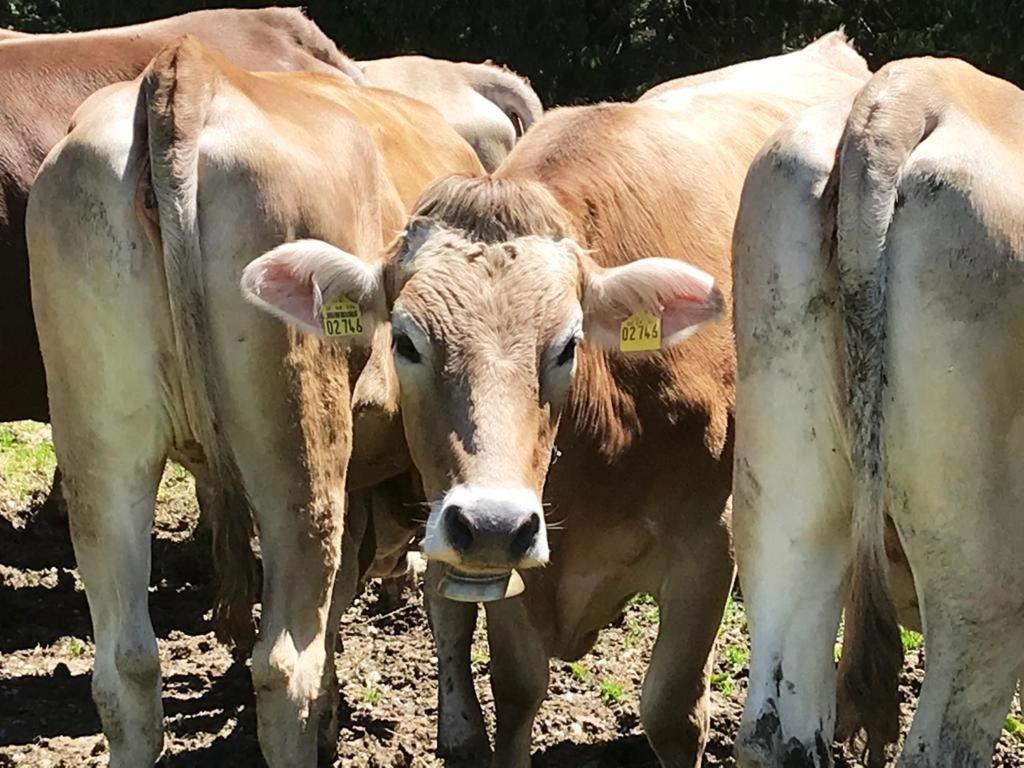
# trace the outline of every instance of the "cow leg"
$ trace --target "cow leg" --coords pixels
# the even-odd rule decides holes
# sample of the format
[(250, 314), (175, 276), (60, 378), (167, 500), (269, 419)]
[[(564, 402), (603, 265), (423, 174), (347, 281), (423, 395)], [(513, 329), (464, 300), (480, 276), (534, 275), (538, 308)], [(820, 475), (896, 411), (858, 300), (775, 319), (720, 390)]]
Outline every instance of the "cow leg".
[(426, 567), (424, 590), (424, 598), (438, 660), (438, 720), (437, 753), (450, 765), (457, 765), (462, 762), (471, 766), (485, 765), (490, 753), (490, 746), (480, 706), (473, 683), (471, 664), (471, 647), (478, 608), (476, 604), (455, 602), (440, 597), (437, 588), (443, 567), (432, 561)]
[(157, 489), (164, 459), (158, 450), (145, 451), (134, 439), (125, 451), (105, 450), (92, 443), (87, 465), (65, 461), (63, 484), (69, 508), (71, 537), (89, 605), (96, 645), (92, 692), (110, 748), (110, 765), (114, 768), (154, 765), (162, 750), (163, 740), (160, 668), (157, 645), (148, 610), (152, 522)]
[[(834, 647), (842, 606), (849, 556), (850, 519), (845, 502), (847, 474), (839, 448), (842, 442), (827, 387), (792, 391), (793, 378), (764, 373), (757, 384), (747, 380), (745, 408), (752, 412), (747, 422), (738, 419), (733, 503), (737, 558), (752, 647), (748, 694), (736, 743), (736, 758), (740, 768), (764, 768), (789, 763), (816, 768), (832, 766), (831, 748), (836, 720), (836, 681)], [(805, 380), (823, 380), (810, 370)], [(782, 405), (798, 396), (806, 401)]]
[[(767, 768), (788, 762), (815, 768), (832, 766), (831, 747), (835, 724), (835, 676), (834, 647), (841, 610), (848, 553), (844, 536), (849, 526), (831, 530), (819, 513), (830, 503), (825, 483), (815, 482), (809, 470), (796, 488), (792, 474), (777, 474), (776, 484), (790, 483), (792, 494), (787, 502), (780, 496), (776, 504), (744, 508), (736, 494), (737, 539), (742, 531), (747, 543), (739, 552), (741, 581), (752, 647), (748, 695), (736, 744), (737, 764), (743, 768)], [(739, 519), (748, 521), (741, 530)]]
[(640, 720), (658, 760), (667, 768), (693, 768), (700, 765), (711, 722), (711, 698), (709, 685), (715, 640), (732, 584), (734, 572), (731, 553), (731, 538), (728, 526), (716, 520), (704, 530), (693, 531), (658, 595), (658, 631), (640, 698)]
[(530, 623), (523, 600), (515, 598), (486, 604), (488, 638), (491, 662), (491, 681), (496, 710), (496, 728), (494, 768), (530, 768), (532, 726), (538, 710), (546, 696), (549, 678), (549, 658), (541, 638)]
[(989, 766), (1017, 685), (1015, 666), (1020, 663), (1020, 651), (1024, 637), (1018, 627), (982, 627), (964, 622), (962, 613), (951, 613), (962, 608), (959, 604), (925, 598), (925, 608), (927, 619), (927, 668), (913, 725), (906, 741), (899, 764), (900, 768), (981, 768)]
[(39, 516), (46, 520), (52, 525), (62, 527), (67, 524), (67, 510), (62, 488), (62, 475), (60, 466), (56, 466), (49, 492), (39, 511)]
[(265, 487), (266, 495), (253, 495), (261, 500), (256, 511), (263, 565), (263, 599), (259, 635), (252, 657), (252, 676), (257, 698), (258, 734), (264, 756), (271, 768), (296, 768), (316, 765), (320, 720), (336, 698), (324, 689), (325, 679), (332, 674), (327, 665), (327, 649), (334, 647), (327, 640), (331, 598), (341, 541), (331, 541), (329, 535), (317, 531), (312, 512), (301, 502), (275, 498), (271, 487)]
[(681, 552), (672, 571), (665, 580), (658, 596), (659, 614), (659, 631), (643, 686), (640, 705), (641, 721), (647, 736), (662, 765), (668, 768), (692, 768), (699, 766), (709, 732), (710, 716), (709, 679), (713, 657), (712, 650), (734, 576), (729, 529), (723, 523), (709, 525), (706, 531), (696, 531), (687, 539), (685, 552)]
[(322, 688), (327, 698), (327, 702), (318, 737), (318, 753), (320, 764), (333, 764), (340, 726), (338, 716), (339, 695), (336, 662), (336, 652), (340, 651), (339, 625), (341, 617), (352, 604), (360, 591), (366, 557), (360, 557), (367, 543), (364, 539), (369, 533), (367, 524), (369, 517), (365, 506), (351, 503), (351, 495), (349, 495), (342, 538), (341, 561), (335, 578), (325, 639), (325, 649), (326, 655)]

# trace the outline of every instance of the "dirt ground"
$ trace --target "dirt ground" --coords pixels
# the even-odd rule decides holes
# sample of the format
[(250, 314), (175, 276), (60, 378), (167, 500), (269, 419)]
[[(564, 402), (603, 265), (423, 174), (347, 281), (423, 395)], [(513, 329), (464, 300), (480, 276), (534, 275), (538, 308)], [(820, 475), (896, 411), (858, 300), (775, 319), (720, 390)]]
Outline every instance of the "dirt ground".
[[(107, 765), (106, 750), (88, 688), (93, 652), (86, 600), (78, 580), (66, 526), (35, 516), (54, 465), (46, 427), (21, 423), (0, 426), (0, 767), (67, 768)], [(206, 554), (189, 538), (197, 517), (191, 480), (182, 469), (169, 466), (159, 496), (154, 545), (151, 608), (162, 660), (167, 741), (162, 766), (261, 766), (255, 730), (254, 703), (247, 667), (214, 640), (209, 624)], [(436, 712), (433, 653), (425, 616), (416, 594), (398, 610), (380, 611), (379, 586), (373, 583), (343, 621), (340, 632), (345, 652), (337, 656), (343, 688), (342, 731), (337, 765), (355, 768), (424, 768), (442, 765), (433, 754), (433, 724)], [(604, 632), (596, 649), (579, 663), (552, 662), (551, 690), (534, 726), (534, 767), (633, 768), (658, 765), (641, 733), (637, 715), (640, 684), (657, 629), (657, 610), (648, 597), (633, 600), (621, 620)], [(704, 765), (732, 767), (731, 749), (745, 694), (749, 653), (742, 604), (734, 600), (723, 623), (713, 681), (713, 731)], [(1024, 767), (1024, 729), (1018, 700), (1006, 724), (994, 765), (1000, 768)], [(906, 729), (923, 674), (923, 649), (918, 636), (906, 635), (907, 661), (901, 684)], [(490, 714), (489, 659), (481, 621), (473, 651), (473, 666), (484, 711)], [(841, 750), (836, 751), (839, 766), (860, 765)]]

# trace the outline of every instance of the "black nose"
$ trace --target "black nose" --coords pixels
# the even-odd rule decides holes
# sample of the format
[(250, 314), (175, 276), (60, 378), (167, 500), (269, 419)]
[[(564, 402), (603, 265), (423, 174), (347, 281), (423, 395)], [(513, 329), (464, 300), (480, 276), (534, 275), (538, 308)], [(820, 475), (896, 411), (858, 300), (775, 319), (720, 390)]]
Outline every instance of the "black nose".
[(472, 545), (474, 537), (474, 528), (471, 520), (462, 507), (454, 505), (449, 507), (444, 511), (445, 529), (450, 546), (460, 554), (464, 554)]
[(534, 510), (484, 509), (474, 509), (452, 504), (442, 510), (444, 534), (450, 547), (458, 553), (466, 563), (483, 568), (499, 568), (514, 567), (527, 556), (537, 543), (542, 524), (541, 515)]

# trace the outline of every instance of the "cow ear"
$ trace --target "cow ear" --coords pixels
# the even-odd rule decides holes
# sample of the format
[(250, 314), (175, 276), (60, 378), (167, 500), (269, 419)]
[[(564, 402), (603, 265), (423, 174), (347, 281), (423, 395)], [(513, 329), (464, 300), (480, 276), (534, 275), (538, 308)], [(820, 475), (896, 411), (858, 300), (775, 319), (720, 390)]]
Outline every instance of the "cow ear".
[(613, 268), (601, 269), (587, 258), (583, 260), (585, 273), (583, 303), (585, 336), (588, 341), (610, 351), (635, 352), (649, 352), (670, 347), (696, 332), (700, 327), (721, 315), (724, 310), (724, 300), (711, 275), (685, 262), (670, 259), (650, 257)]
[(376, 323), (384, 318), (384, 283), (381, 264), (369, 264), (359, 257), (320, 240), (301, 240), (283, 244), (254, 260), (243, 271), (241, 282), (242, 295), (256, 306), (307, 332), (325, 337), (342, 336), (359, 336), (369, 338)]

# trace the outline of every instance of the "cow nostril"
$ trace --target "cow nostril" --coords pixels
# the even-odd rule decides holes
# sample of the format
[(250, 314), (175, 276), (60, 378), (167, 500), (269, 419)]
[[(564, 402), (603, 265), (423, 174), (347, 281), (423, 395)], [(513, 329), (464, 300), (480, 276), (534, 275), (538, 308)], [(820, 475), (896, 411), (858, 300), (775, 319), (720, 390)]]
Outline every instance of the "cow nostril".
[(512, 556), (517, 559), (524, 557), (534, 544), (541, 525), (541, 519), (538, 513), (534, 512), (523, 523), (518, 526), (514, 532), (512, 543)]
[(468, 516), (462, 507), (455, 505), (446, 508), (445, 519), (446, 532), (449, 543), (453, 549), (460, 553), (465, 553), (471, 546), (474, 538), (472, 524)]

